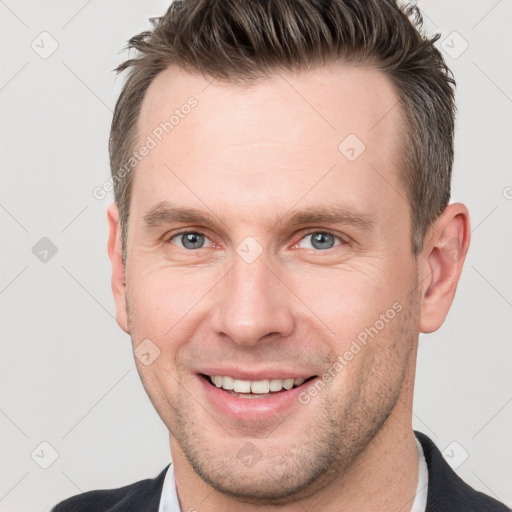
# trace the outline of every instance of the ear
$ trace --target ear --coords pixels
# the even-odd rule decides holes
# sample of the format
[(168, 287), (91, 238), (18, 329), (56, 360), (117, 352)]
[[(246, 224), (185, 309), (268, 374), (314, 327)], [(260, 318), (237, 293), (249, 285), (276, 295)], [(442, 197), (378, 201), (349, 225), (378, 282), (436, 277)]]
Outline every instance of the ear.
[(470, 226), (468, 209), (462, 204), (456, 203), (447, 207), (430, 228), (425, 238), (424, 247), (419, 257), (420, 265), (420, 285), (422, 294), (419, 330), (424, 333), (433, 332), (440, 328), (444, 321), (453, 301), (470, 241)]
[(119, 325), (125, 332), (129, 334), (128, 320), (126, 298), (125, 271), (125, 267), (122, 261), (121, 252), (121, 232), (119, 222), (119, 213), (117, 205), (114, 203), (108, 207), (107, 214), (109, 227), (108, 252), (112, 267), (112, 277), (111, 284), (116, 306), (116, 319)]

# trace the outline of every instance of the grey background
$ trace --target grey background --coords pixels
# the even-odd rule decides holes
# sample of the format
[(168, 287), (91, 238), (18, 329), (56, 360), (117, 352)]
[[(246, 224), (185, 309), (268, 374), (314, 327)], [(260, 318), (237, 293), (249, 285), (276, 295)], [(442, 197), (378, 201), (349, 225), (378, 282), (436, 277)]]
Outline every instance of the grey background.
[[(67, 496), (89, 489), (115, 487), (156, 475), (170, 460), (167, 432), (147, 398), (135, 370), (129, 339), (114, 322), (114, 304), (110, 287), (110, 266), (106, 251), (106, 208), (111, 199), (95, 200), (91, 191), (108, 179), (107, 139), (112, 109), (121, 84), (111, 71), (123, 58), (118, 52), (129, 37), (149, 27), (148, 17), (162, 15), (168, 3), (161, 0), (143, 1), (67, 0), (56, 1), (0, 0), (1, 46), (1, 152), (2, 184), (0, 192), (1, 252), (0, 298), (1, 302), (1, 454), (0, 511), (43, 512)], [(512, 103), (511, 0), (492, 1), (421, 1), (427, 28), (443, 32), (440, 43), (458, 82), (458, 120), (453, 200), (466, 202), (471, 212), (473, 239), (455, 301), (445, 325), (436, 333), (421, 337), (414, 408), (414, 427), (432, 437), (468, 483), (512, 506), (512, 381), (511, 377), (512, 237), (510, 232), (512, 205), (511, 147)], [(53, 55), (40, 57), (52, 48), (52, 38), (59, 44)], [(39, 241), (46, 236), (58, 249), (53, 256), (47, 241)], [(54, 449), (59, 457), (46, 469), (40, 467), (51, 463)]]

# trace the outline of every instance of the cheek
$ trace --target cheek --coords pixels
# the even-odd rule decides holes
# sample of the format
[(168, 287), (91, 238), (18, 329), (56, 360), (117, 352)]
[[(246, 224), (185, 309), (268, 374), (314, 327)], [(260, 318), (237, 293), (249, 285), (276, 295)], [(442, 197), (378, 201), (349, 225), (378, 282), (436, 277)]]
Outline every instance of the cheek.
[(193, 272), (182, 269), (159, 268), (149, 271), (148, 266), (140, 265), (139, 269), (133, 266), (132, 271), (133, 279), (128, 279), (127, 293), (129, 305), (129, 313), (133, 328), (130, 332), (135, 339), (150, 338), (156, 341), (173, 339), (178, 343), (183, 339), (188, 339), (187, 326), (198, 320), (197, 316), (203, 310), (209, 298), (209, 294), (217, 280), (211, 271)]
[(308, 273), (296, 274), (291, 280), (293, 290), (302, 304), (301, 308), (310, 317), (312, 311), (314, 321), (322, 323), (326, 329), (336, 340), (338, 352), (354, 339), (358, 338), (363, 341), (377, 331), (389, 330), (389, 324), (395, 322), (404, 306), (407, 278), (394, 276), (379, 264), (367, 264), (365, 268), (323, 269)]

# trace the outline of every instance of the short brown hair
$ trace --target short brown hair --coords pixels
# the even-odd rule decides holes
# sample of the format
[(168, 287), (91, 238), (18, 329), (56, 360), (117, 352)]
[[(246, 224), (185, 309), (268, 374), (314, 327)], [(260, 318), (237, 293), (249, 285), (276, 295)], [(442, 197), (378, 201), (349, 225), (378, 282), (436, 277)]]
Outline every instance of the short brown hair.
[(450, 193), (455, 109), (454, 100), (455, 81), (442, 56), (434, 45), (440, 35), (429, 37), (423, 33), (421, 12), (414, 6), (400, 6), (392, 0), (174, 0), (164, 16), (152, 19), (153, 28), (130, 39), (127, 47), (138, 52), (137, 57), (129, 59), (116, 68), (117, 72), (130, 71), (115, 107), (109, 143), (110, 164), (114, 183), (114, 195), (120, 211), (123, 262), (126, 260), (126, 238), (133, 174), (129, 173), (122, 179), (118, 179), (117, 171), (131, 156), (138, 138), (137, 125), (144, 96), (153, 79), (170, 65), (175, 64), (188, 71), (227, 82), (247, 84), (279, 72), (309, 69), (337, 61), (370, 65), (380, 70), (389, 78), (396, 89), (405, 121), (403, 148), (404, 164), (400, 174), (410, 205), (412, 221), (411, 244), (415, 256), (420, 252), (427, 229), (448, 204)]

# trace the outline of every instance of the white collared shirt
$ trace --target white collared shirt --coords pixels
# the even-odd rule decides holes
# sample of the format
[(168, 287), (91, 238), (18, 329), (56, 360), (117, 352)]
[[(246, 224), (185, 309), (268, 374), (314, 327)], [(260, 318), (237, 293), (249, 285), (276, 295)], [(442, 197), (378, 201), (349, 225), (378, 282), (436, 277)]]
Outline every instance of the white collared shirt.
[[(428, 470), (421, 444), (415, 436), (419, 462), (419, 476), (414, 500), (410, 512), (425, 512), (426, 508), (428, 485)], [(176, 489), (173, 464), (171, 463), (166, 473), (161, 496), (158, 512), (181, 512)]]
[[(423, 449), (421, 444), (415, 435), (415, 439), (419, 462), (418, 482), (415, 495), (415, 498), (411, 508), (410, 512), (425, 512), (426, 508), (428, 489), (428, 469), (424, 455)], [(177, 510), (179, 512), (179, 507)]]
[(166, 473), (163, 485), (161, 497), (158, 512), (181, 512), (180, 508), (175, 484), (174, 469), (172, 461)]

